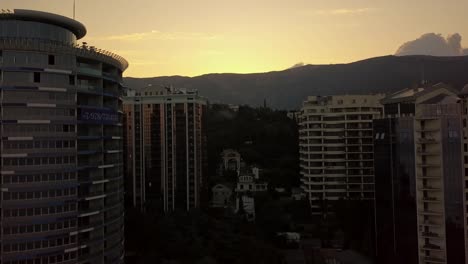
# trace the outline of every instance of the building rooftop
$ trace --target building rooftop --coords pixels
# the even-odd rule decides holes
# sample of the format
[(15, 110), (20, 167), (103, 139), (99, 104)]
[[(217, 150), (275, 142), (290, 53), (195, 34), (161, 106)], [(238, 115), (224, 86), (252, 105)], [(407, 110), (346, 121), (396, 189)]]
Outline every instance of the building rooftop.
[(380, 100), (385, 97), (384, 94), (359, 94), (353, 95), (345, 94), (343, 95), (316, 96), (308, 96), (306, 101), (303, 102), (303, 107), (322, 107), (326, 106), (351, 107), (355, 106), (359, 107), (363, 106), (372, 107), (380, 107)]
[(422, 97), (428, 94), (436, 91), (440, 89), (444, 89), (448, 92), (447, 95), (454, 95), (458, 94), (458, 91), (443, 83), (438, 83), (438, 84), (430, 86), (425, 87), (413, 88), (404, 89), (389, 95), (382, 99), (381, 102), (382, 104), (386, 104), (404, 102), (413, 102)]
[(467, 96), (468, 94), (468, 84), (464, 86), (460, 93), (460, 95), (465, 96)]
[(231, 190), (233, 190), (235, 186), (236, 185), (230, 182), (219, 182), (215, 184), (212, 188), (212, 190), (216, 190), (214, 189), (217, 188), (219, 186), (223, 186)]
[(147, 86), (142, 88), (138, 88), (134, 89), (130, 88), (127, 91), (127, 96), (131, 97), (138, 96), (136, 97), (155, 96), (178, 95), (198, 95), (198, 90), (194, 89), (176, 88), (175, 88), (171, 86), (155, 85), (150, 84)]
[(69, 30), (74, 33), (77, 39), (81, 39), (86, 35), (87, 31), (85, 26), (81, 23), (73, 19), (63, 16), (51, 13), (39, 11), (31, 10), (19, 9), (15, 9), (12, 11), (8, 10), (0, 12), (0, 20), (18, 20), (38, 22), (55, 25)]

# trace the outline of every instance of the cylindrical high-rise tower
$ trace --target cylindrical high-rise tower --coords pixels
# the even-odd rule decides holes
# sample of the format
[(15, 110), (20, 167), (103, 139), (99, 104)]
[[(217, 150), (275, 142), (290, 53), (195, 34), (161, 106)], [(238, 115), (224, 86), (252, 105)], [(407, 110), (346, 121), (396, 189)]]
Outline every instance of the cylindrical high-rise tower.
[(129, 65), (123, 58), (91, 46), (77, 45), (76, 41), (86, 35), (86, 29), (80, 22), (58, 15), (30, 10), (16, 10), (0, 13), (0, 104), (1, 168), (0, 263), (7, 264), (92, 263), (122, 263), (124, 252), (124, 229), (122, 146), (122, 73)]

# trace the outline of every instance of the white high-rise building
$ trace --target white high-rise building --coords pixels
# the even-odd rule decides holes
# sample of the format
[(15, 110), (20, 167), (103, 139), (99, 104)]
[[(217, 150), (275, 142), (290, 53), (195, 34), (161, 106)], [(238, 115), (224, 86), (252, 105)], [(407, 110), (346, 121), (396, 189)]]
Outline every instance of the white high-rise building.
[(343, 95), (341, 96), (311, 96), (304, 102), (299, 120), (300, 160), (302, 187), (309, 199), (313, 214), (318, 215), (326, 215), (329, 210), (327, 201), (334, 201), (344, 198), (362, 199), (371, 200), (374, 196), (373, 137), (372, 120), (381, 116), (382, 108), (380, 101), (384, 95)]

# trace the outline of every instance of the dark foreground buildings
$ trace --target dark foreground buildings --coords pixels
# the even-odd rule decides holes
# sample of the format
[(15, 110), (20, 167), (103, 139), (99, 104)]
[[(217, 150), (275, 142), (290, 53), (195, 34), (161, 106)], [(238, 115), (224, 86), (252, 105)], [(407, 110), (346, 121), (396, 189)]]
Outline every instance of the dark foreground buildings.
[(201, 190), (205, 187), (206, 157), (206, 130), (205, 122), (207, 101), (195, 91), (150, 86), (146, 88), (137, 90), (130, 90), (124, 100), (125, 118), (125, 148), (127, 184), (127, 202), (132, 206), (145, 210), (157, 210), (166, 211), (183, 210), (187, 211), (199, 207), (203, 198)]
[(377, 263), (422, 263), (427, 264), (438, 263), (465, 264), (466, 252), (466, 239), (465, 176), (462, 144), (463, 140), (462, 112), (459, 98), (456, 91), (441, 84), (430, 87), (404, 90), (388, 96), (383, 100), (385, 119), (374, 120), (375, 180), (375, 191), (377, 258)]
[(86, 30), (82, 24), (74, 20), (54, 14), (25, 10), (15, 10), (0, 13), (0, 44), (1, 142), (0, 153), (1, 157), (0, 242), (0, 263), (6, 264), (89, 263), (122, 263), (124, 252), (123, 226), (124, 222), (122, 148), (122, 73), (128, 65), (124, 58), (92, 47), (77, 46), (77, 40), (85, 36)]

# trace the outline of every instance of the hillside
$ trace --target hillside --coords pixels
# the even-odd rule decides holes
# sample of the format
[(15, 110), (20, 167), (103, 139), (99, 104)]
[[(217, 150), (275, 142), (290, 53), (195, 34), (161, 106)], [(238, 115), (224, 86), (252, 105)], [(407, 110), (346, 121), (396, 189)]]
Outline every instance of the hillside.
[(424, 71), (425, 79), (431, 83), (444, 82), (460, 90), (468, 81), (468, 56), (452, 57), (408, 56), (401, 57), (393, 56), (384, 56), (346, 64), (322, 65), (308, 65), (282, 71), (264, 73), (244, 74), (209, 74), (193, 77), (172, 76), (168, 77), (140, 78), (125, 78), (126, 86), (134, 88), (144, 87), (149, 84), (156, 85), (172, 85), (180, 88), (197, 89), (212, 102), (240, 104), (246, 104), (256, 106), (263, 104), (265, 98), (269, 107), (281, 109), (299, 109), (302, 102), (308, 95), (331, 95), (335, 94), (384, 93), (400, 90), (420, 83)]

